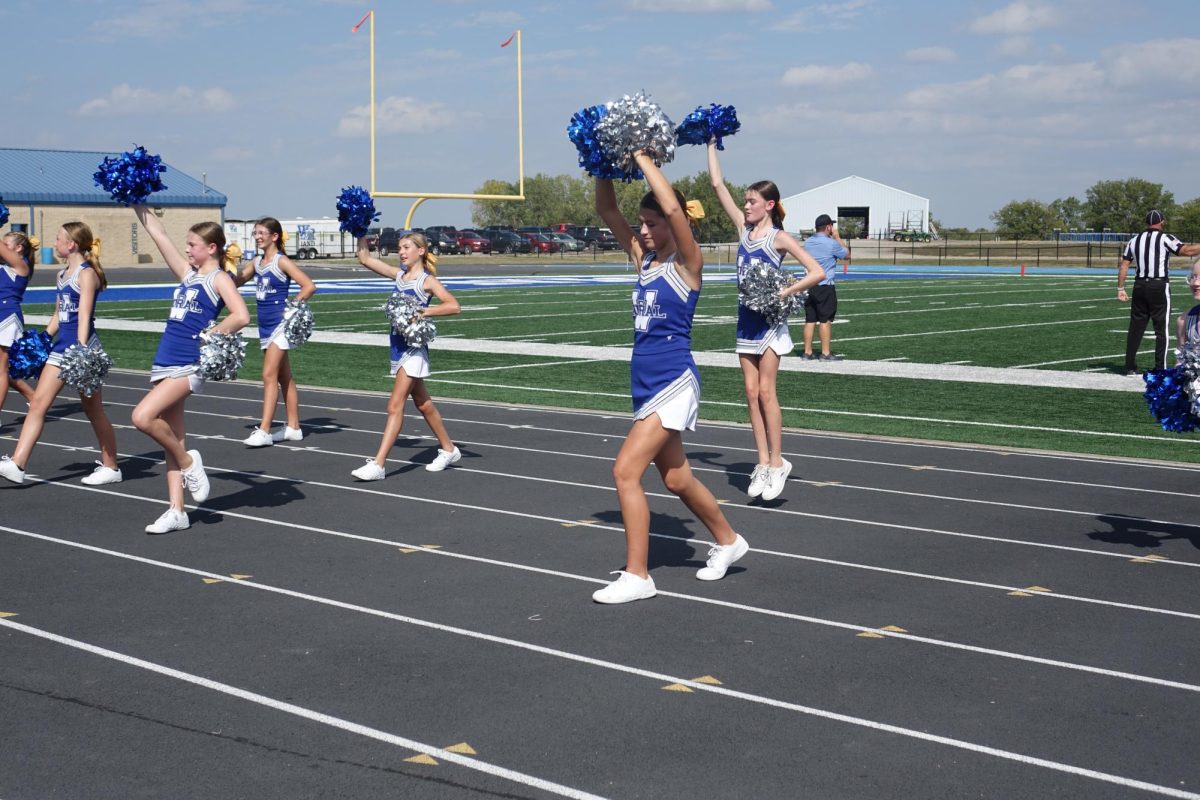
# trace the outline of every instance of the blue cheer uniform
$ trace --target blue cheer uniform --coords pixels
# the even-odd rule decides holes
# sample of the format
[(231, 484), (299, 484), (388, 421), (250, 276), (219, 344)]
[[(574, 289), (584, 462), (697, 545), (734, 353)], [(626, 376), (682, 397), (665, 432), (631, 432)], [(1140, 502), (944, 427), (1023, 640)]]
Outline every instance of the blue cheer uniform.
[[(231, 280), (228, 275), (219, 269), (202, 276), (193, 268), (183, 279), (175, 291), (167, 322), (153, 361), (150, 382), (157, 382), (163, 379), (196, 375), (199, 367), (201, 342), (200, 334), (214, 322), (224, 307), (224, 302), (217, 288), (217, 280)], [(198, 391), (201, 385), (194, 382), (193, 390)]]
[[(393, 328), (390, 332), (390, 374), (394, 377), (402, 367), (410, 378), (425, 378), (431, 374), (428, 346), (409, 346), (404, 337)], [(429, 274), (422, 270), (414, 280), (406, 280), (403, 270), (396, 275), (393, 295), (403, 294), (413, 297), (422, 308), (429, 307), (431, 296), (424, 290), (424, 283)]]
[(677, 271), (673, 256), (652, 270), (649, 266), (655, 258), (655, 253), (648, 253), (644, 258), (633, 294), (634, 343), (630, 369), (632, 404), (636, 420), (644, 419), (655, 413), (665, 429), (694, 431), (700, 396), (700, 377), (691, 352), (691, 327), (700, 292), (689, 287)]
[[(786, 318), (772, 327), (760, 313), (738, 303), (735, 352), (760, 355), (770, 348), (782, 357), (794, 348)], [(740, 236), (737, 260), (737, 272), (739, 288), (749, 270), (764, 265), (781, 268), (784, 255), (775, 249), (774, 242), (779, 229), (773, 227), (763, 238), (755, 239), (750, 238), (751, 226), (747, 225)]]
[(0, 265), (0, 347), (9, 347), (24, 334), (24, 320), (21, 304), (31, 276), (18, 274), (12, 267), (5, 263)]
[(1186, 345), (1193, 348), (1200, 348), (1200, 304), (1190, 309), (1185, 318), (1185, 325), (1184, 334)]
[[(58, 319), (58, 328), (47, 364), (60, 367), (63, 355), (71, 345), (79, 343), (79, 322), (80, 290), (79, 277), (85, 269), (91, 269), (90, 263), (84, 262), (76, 272), (68, 278), (69, 267), (65, 268), (59, 273), (56, 283), (56, 312)], [(95, 332), (94, 317), (93, 313), (85, 341), (88, 347), (98, 346), (100, 341)]]
[(284, 314), (291, 284), (291, 280), (279, 266), (280, 253), (276, 253), (275, 257), (264, 266), (262, 256), (257, 257), (254, 263), (255, 275), (257, 316), (261, 349), (266, 350), (273, 343), (282, 350), (290, 349), (284, 333)]

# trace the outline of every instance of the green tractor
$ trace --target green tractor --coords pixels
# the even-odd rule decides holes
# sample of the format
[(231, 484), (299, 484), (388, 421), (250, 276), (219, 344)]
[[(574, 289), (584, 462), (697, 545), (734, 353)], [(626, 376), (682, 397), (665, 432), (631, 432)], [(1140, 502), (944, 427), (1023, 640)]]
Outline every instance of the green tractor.
[(913, 229), (900, 229), (892, 232), (892, 240), (896, 242), (928, 242), (932, 241), (932, 236), (930, 233)]

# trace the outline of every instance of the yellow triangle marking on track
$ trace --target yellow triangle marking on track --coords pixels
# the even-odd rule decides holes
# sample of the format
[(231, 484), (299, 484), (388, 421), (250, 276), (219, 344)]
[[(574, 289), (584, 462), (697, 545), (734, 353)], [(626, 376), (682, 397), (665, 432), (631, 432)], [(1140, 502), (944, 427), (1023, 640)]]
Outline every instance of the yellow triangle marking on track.
[(18, 615), (17, 612), (0, 612), (0, 618), (8, 618), (13, 617)]
[(1030, 586), (1025, 588), (1024, 591), (1028, 592), (1039, 593), (1051, 593), (1050, 589), (1040, 586), (1034, 585), (1036, 586)]
[(1029, 597), (1034, 596), (1028, 592), (1022, 591), (1012, 591), (1007, 593), (1009, 596), (1020, 597)]
[(230, 577), (236, 580), (243, 580), (248, 579), (254, 577), (253, 575), (243, 574), (230, 574)]
[(865, 631), (857, 634), (858, 637), (863, 638), (885, 638), (882, 634), (871, 631)]
[(225, 582), (223, 579), (209, 578), (202, 578), (203, 582), (210, 585), (216, 583)]
[(429, 549), (442, 549), (443, 547), (442, 545), (430, 544), (423, 544), (420, 548)]
[(408, 548), (398, 548), (401, 553), (406, 554), (421, 552), (420, 549)]
[(1154, 563), (1158, 561), (1163, 561), (1170, 560), (1163, 556), (1155, 554), (1130, 559), (1132, 563)]
[(667, 685), (661, 688), (667, 691), (690, 693), (695, 691), (693, 689), (683, 684), (676, 683)]
[(450, 752), (467, 755), (477, 755), (477, 751), (472, 748), (466, 741), (443, 748), (448, 752)]
[(908, 631), (901, 627), (893, 625), (889, 625), (881, 628), (879, 630), (883, 631), (899, 633), (907, 633)]
[(405, 762), (412, 763), (436, 766), (439, 762), (427, 754), (422, 753), (409, 758), (404, 759)]
[(721, 681), (710, 675), (706, 675), (692, 679), (694, 682), (709, 685), (722, 685)]

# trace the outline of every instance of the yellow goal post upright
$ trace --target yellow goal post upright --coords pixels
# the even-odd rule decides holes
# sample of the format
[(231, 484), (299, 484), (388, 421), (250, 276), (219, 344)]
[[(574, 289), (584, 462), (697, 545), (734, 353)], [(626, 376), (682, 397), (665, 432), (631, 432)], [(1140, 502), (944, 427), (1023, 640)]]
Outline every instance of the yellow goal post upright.
[(516, 46), (518, 170), (518, 193), (514, 195), (455, 193), (378, 191), (376, 183), (376, 102), (374, 9), (367, 13), (369, 20), (370, 62), (370, 188), (369, 193), (374, 198), (416, 198), (405, 219), (404, 228), (409, 230), (416, 209), (427, 199), (437, 199), (512, 201), (524, 201), (523, 132), (523, 96), (521, 30), (517, 30), (502, 47), (514, 41)]

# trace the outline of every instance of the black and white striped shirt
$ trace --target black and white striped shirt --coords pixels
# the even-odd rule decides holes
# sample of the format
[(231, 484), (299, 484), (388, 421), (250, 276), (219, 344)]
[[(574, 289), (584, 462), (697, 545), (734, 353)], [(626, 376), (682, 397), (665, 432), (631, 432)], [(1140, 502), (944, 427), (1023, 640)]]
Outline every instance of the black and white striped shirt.
[(1150, 229), (1135, 236), (1128, 242), (1122, 258), (1136, 265), (1136, 279), (1165, 279), (1169, 277), (1168, 268), (1168, 261), (1171, 254), (1178, 254), (1183, 246), (1182, 242), (1174, 236), (1155, 229)]

